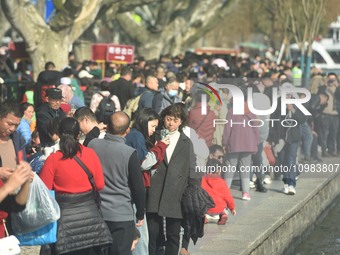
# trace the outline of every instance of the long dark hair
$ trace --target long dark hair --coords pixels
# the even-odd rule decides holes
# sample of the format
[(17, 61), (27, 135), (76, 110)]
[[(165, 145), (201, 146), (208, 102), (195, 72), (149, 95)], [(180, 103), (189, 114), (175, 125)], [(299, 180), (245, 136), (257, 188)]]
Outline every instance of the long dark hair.
[(81, 150), (81, 147), (78, 141), (78, 136), (80, 132), (80, 129), (78, 121), (76, 119), (69, 117), (62, 119), (59, 126), (60, 144), (60, 150), (63, 154), (63, 159), (73, 158), (77, 153), (77, 152)]
[(135, 121), (131, 127), (135, 128), (142, 133), (146, 141), (147, 148), (150, 149), (154, 146), (154, 143), (155, 139), (153, 134), (150, 138), (149, 133), (148, 126), (148, 122), (154, 120), (159, 120), (159, 117), (156, 111), (150, 108), (146, 108), (139, 110), (136, 116)]
[(47, 128), (49, 135), (52, 136), (56, 134), (57, 135), (60, 137), (59, 130), (59, 126), (61, 121), (61, 117), (57, 116), (55, 117), (49, 121)]

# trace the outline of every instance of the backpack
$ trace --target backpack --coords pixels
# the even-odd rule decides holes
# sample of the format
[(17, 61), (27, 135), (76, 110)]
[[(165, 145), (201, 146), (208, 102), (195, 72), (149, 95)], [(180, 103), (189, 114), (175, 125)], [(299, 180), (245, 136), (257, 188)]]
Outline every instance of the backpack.
[(107, 124), (108, 118), (109, 117), (116, 111), (115, 103), (113, 102), (111, 98), (112, 97), (111, 93), (109, 96), (105, 97), (102, 93), (98, 92), (103, 98), (100, 102), (97, 109), (95, 113), (97, 120), (99, 123), (102, 122), (105, 124)]
[(133, 119), (135, 113), (137, 112), (139, 104), (140, 99), (142, 95), (142, 94), (138, 96), (130, 99), (127, 102), (125, 107), (123, 111), (131, 118), (129, 119)]

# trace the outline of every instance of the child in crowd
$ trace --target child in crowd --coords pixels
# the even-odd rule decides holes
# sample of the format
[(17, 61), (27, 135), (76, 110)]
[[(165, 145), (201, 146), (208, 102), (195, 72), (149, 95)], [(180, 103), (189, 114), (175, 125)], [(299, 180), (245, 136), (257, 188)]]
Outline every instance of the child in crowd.
[[(54, 143), (53, 145), (48, 147), (40, 148), (40, 151), (34, 154), (28, 160), (34, 172), (38, 173), (39, 174), (43, 166), (45, 161), (50, 154), (59, 150), (59, 139), (60, 141), (58, 129), (61, 118), (57, 117), (56, 117), (52, 119), (51, 119), (48, 125), (48, 131), (49, 135)], [(33, 141), (33, 136), (32, 138), (32, 143)], [(40, 138), (39, 140), (39, 145), (40, 143)]]
[(50, 137), (54, 143), (52, 146), (46, 147), (45, 146), (44, 151), (45, 159), (52, 153), (53, 153), (60, 149), (59, 143), (60, 139), (59, 134), (59, 130), (58, 132), (60, 121), (61, 123), (61, 118), (59, 117), (54, 117), (49, 123), (48, 128), (48, 132)]
[(217, 216), (219, 217), (217, 224), (220, 225), (225, 225), (228, 219), (228, 216), (225, 209), (229, 209), (232, 214), (236, 215), (234, 200), (228, 187), (225, 181), (221, 176), (221, 170), (223, 167), (222, 163), (218, 160), (213, 158), (208, 160), (207, 165), (207, 170), (208, 174), (203, 177), (201, 184), (203, 189), (207, 191), (212, 198), (215, 204), (215, 207), (208, 210), (206, 217), (206, 223), (208, 222), (207, 218), (214, 218)]
[(31, 143), (26, 148), (27, 158), (28, 158), (33, 155), (41, 151), (42, 149), (40, 144), (40, 140), (39, 133), (36, 129), (32, 132), (31, 137)]
[(39, 161), (40, 157), (43, 155), (42, 152), (42, 148), (40, 144), (40, 141), (39, 132), (35, 129), (31, 135), (31, 141), (29, 145), (27, 146), (26, 147), (26, 152), (27, 160), (30, 164), (34, 172), (39, 173), (43, 165), (43, 162)]

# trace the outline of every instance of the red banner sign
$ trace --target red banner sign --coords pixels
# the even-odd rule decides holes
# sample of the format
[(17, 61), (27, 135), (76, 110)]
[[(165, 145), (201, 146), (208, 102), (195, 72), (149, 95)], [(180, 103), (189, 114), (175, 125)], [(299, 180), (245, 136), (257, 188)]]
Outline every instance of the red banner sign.
[(129, 63), (133, 63), (134, 57), (134, 46), (128, 45), (108, 44), (107, 47), (107, 54), (106, 59), (107, 61), (120, 62)]
[(92, 47), (92, 60), (97, 61), (105, 61), (121, 63), (129, 63), (127, 64), (133, 63), (134, 59), (134, 46), (129, 45), (109, 44), (93, 44)]
[(107, 44), (93, 44), (92, 47), (92, 60), (101, 61), (106, 61)]

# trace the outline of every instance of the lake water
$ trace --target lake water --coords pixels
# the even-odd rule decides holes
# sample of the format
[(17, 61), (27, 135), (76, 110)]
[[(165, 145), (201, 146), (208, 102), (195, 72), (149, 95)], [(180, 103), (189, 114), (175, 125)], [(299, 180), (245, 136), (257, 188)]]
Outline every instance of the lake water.
[(340, 255), (340, 197), (333, 203), (336, 203), (335, 207), (332, 208), (329, 213), (324, 219), (321, 223), (319, 223), (305, 241), (300, 244), (295, 250), (294, 255)]

